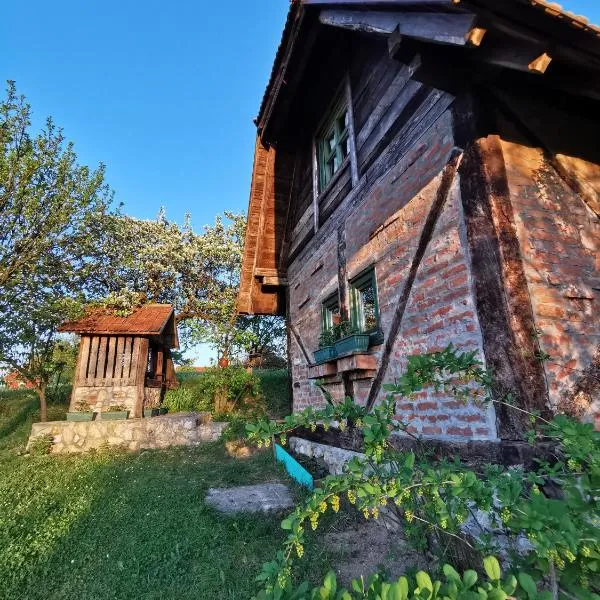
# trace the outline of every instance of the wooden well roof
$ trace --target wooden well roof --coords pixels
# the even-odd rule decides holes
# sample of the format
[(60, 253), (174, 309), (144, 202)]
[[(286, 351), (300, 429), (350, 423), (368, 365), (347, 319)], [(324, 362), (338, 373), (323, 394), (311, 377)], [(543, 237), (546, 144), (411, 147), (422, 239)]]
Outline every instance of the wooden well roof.
[(113, 311), (103, 307), (89, 307), (84, 317), (76, 321), (64, 323), (58, 331), (82, 334), (144, 336), (160, 336), (165, 335), (174, 336), (173, 348), (177, 346), (177, 339), (173, 306), (164, 304), (148, 304), (135, 308), (127, 317), (115, 315)]

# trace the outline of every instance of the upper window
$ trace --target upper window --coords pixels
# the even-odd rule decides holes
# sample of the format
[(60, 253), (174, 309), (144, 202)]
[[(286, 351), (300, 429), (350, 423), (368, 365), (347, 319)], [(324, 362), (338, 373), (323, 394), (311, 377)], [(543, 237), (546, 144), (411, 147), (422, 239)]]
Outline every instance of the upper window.
[(350, 282), (350, 300), (352, 320), (353, 324), (359, 328), (362, 332), (369, 333), (376, 333), (380, 330), (379, 323), (379, 311), (375, 273), (374, 269), (370, 269), (354, 279)]
[(334, 175), (341, 167), (344, 161), (349, 154), (350, 150), (349, 145), (349, 118), (348, 109), (346, 103), (342, 101), (338, 103), (330, 115), (316, 140), (318, 165), (319, 171), (319, 191), (323, 191)]
[(337, 293), (323, 302), (322, 307), (322, 331), (326, 331), (332, 329), (334, 325), (338, 325), (340, 322), (340, 307)]

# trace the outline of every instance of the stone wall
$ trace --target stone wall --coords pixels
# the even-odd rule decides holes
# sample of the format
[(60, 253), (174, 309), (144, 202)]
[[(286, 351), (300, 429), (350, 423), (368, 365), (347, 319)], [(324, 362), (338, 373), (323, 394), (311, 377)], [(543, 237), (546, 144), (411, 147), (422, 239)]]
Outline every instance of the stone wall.
[(122, 406), (132, 414), (135, 409), (138, 393), (138, 387), (134, 385), (132, 386), (113, 386), (99, 387), (81, 386), (79, 385), (74, 388), (71, 399), (70, 410), (75, 412), (79, 401), (87, 404), (93, 412), (100, 413), (109, 409), (109, 407), (117, 405)]
[(54, 438), (52, 453), (80, 453), (106, 446), (116, 447), (131, 450), (167, 448), (173, 446), (193, 446), (206, 442), (218, 440), (228, 423), (212, 422), (210, 415), (206, 413), (177, 413), (149, 418), (106, 421), (77, 422), (59, 421), (33, 424), (29, 444), (35, 438), (47, 434)]

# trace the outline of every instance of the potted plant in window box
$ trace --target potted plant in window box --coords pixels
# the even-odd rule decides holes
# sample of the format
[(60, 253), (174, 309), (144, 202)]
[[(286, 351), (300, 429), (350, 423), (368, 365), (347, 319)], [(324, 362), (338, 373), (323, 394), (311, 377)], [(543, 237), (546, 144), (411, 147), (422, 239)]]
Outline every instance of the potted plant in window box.
[(335, 345), (336, 352), (338, 357), (365, 352), (368, 350), (370, 334), (361, 332), (359, 328), (345, 320), (335, 327), (336, 340)]
[(101, 411), (101, 420), (122, 420), (127, 419), (129, 414), (129, 410), (125, 407), (121, 405), (110, 405), (107, 411)]
[(92, 421), (94, 417), (95, 413), (91, 409), (87, 402), (80, 400), (75, 405), (73, 412), (67, 412), (66, 419), (67, 417), (67, 421), (75, 421), (79, 422), (88, 421)]
[(319, 340), (319, 348), (314, 353), (315, 363), (320, 364), (332, 360), (336, 357), (335, 338), (334, 332), (332, 328), (329, 328), (322, 331)]

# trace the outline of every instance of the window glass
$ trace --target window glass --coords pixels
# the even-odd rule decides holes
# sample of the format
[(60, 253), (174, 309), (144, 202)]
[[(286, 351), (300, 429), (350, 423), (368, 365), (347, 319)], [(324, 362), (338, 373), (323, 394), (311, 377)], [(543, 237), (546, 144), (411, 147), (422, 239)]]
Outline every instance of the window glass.
[(322, 329), (323, 331), (331, 329), (335, 325), (340, 324), (340, 308), (337, 293), (323, 303), (322, 312)]
[(363, 332), (375, 332), (379, 330), (379, 312), (375, 274), (374, 269), (370, 269), (350, 282), (350, 289), (351, 311), (353, 323)]
[(344, 104), (339, 103), (336, 107), (327, 121), (323, 129), (323, 133), (316, 141), (319, 172), (319, 190), (322, 191), (329, 182), (333, 176), (341, 167), (344, 160), (349, 155), (349, 143), (348, 134), (349, 118), (347, 109)]

